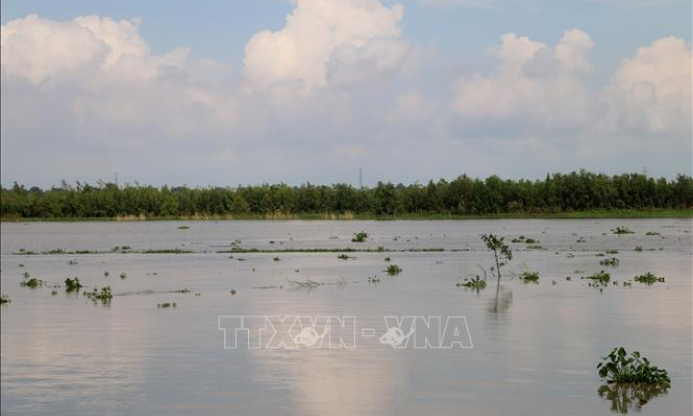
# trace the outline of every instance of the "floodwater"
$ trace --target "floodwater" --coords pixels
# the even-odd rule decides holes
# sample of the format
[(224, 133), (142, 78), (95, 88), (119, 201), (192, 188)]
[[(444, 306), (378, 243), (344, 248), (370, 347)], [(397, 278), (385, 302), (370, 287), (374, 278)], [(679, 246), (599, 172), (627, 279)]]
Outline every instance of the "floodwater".
[[(2, 223), (2, 293), (12, 300), (1, 307), (1, 409), (3, 415), (226, 415), (231, 414), (286, 415), (502, 415), (608, 415), (616, 411), (655, 415), (691, 415), (692, 406), (692, 224), (690, 219), (640, 220), (513, 220), (377, 222), (280, 221), (83, 223)], [(220, 331), (220, 316), (353, 317), (354, 331), (346, 323), (334, 336), (348, 335), (342, 349), (325, 343), (316, 348), (289, 348), (288, 319), (277, 325), (284, 348), (250, 348), (241, 341), (234, 350), (228, 347), (234, 331)], [(594, 367), (615, 345), (639, 351), (658, 366), (667, 369), (672, 380), (669, 390), (649, 392), (603, 387)], [(458, 344), (411, 342), (398, 349), (379, 341), (388, 327), (385, 316), (402, 317), (404, 333), (406, 317), (465, 317)], [(482, 274), (491, 267), (491, 255), (483, 246), (478, 235), (491, 232), (505, 236), (508, 241), (522, 235), (538, 243), (510, 243), (514, 255), (499, 286), (493, 280), (479, 293), (455, 285), (470, 274)], [(110, 285), (114, 296), (107, 306), (65, 289), (63, 280), (77, 275), (86, 290)], [(619, 284), (596, 289), (581, 277), (606, 269)], [(650, 286), (628, 280), (649, 271), (667, 280)], [(39, 253), (57, 249), (100, 251), (96, 254), (15, 254), (23, 250)], [(539, 284), (524, 283), (515, 276), (524, 269), (540, 272)], [(36, 289), (19, 286), (24, 272), (45, 282)], [(185, 254), (143, 254), (141, 250), (187, 249)], [(349, 252), (347, 260), (337, 258), (340, 248), (370, 249), (387, 251)], [(235, 247), (285, 252), (222, 253)], [(351, 243), (352, 234), (363, 230), (370, 234), (365, 243)], [(600, 259), (619, 257), (619, 267), (600, 266)], [(390, 276), (383, 270), (392, 263), (402, 267), (400, 275)], [(631, 228), (634, 234), (615, 235), (609, 231), (619, 226)], [(109, 252), (114, 246), (130, 246), (130, 253)], [(336, 250), (332, 252), (287, 252), (316, 248)], [(163, 302), (176, 302), (176, 308), (158, 308)], [(619, 254), (595, 255), (617, 249)]]

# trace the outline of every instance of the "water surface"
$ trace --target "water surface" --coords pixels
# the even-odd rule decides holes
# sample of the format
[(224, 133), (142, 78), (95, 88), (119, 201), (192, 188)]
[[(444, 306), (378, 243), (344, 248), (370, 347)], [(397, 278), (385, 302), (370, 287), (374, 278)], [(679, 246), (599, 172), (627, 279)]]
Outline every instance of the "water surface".
[[(482, 415), (606, 415), (622, 404), (623, 392), (603, 390), (594, 366), (614, 345), (640, 351), (672, 376), (672, 387), (664, 394), (655, 395), (638, 410), (645, 415), (691, 415), (692, 304), (691, 221), (685, 219), (641, 220), (511, 220), (378, 222), (374, 221), (276, 221), (85, 223), (2, 223), (2, 292), (13, 300), (1, 308), (1, 405), (3, 414), (91, 415), (96, 414), (169, 415), (207, 414), (428, 415), (459, 413)], [(355, 349), (225, 350), (218, 320), (219, 315), (354, 315), (358, 326), (384, 330), (383, 316), (466, 316), (474, 349), (389, 349), (373, 339), (359, 339)], [(500, 286), (493, 283), (479, 293), (455, 286), (462, 279), (492, 265), (478, 235), (492, 231), (511, 239), (522, 235), (539, 241), (540, 248), (522, 243), (511, 243), (515, 255)], [(109, 285), (115, 295), (108, 307), (81, 296), (53, 286), (75, 275), (89, 288)], [(596, 290), (580, 277), (606, 268), (620, 284)], [(666, 277), (666, 282), (650, 286), (621, 283), (646, 272)], [(193, 251), (186, 254), (150, 254), (109, 252), (114, 247), (130, 246), (132, 251), (179, 249)], [(286, 252), (296, 250), (352, 248), (374, 250), (347, 254), (355, 259), (338, 260), (338, 252)], [(619, 268), (600, 267), (596, 254), (618, 249)], [(525, 284), (512, 276), (526, 268), (541, 273), (539, 284)], [(47, 282), (42, 288), (32, 289), (19, 287), (24, 271)], [(18, 255), (21, 249), (35, 252), (91, 250), (101, 254)], [(293, 287), (287, 281), (310, 279), (325, 284), (311, 290)], [(284, 251), (280, 253), (219, 253), (235, 248)], [(353, 233), (363, 230), (371, 235), (366, 243), (351, 243)], [(383, 272), (388, 264), (398, 264), (404, 271), (396, 277)], [(627, 226), (635, 233), (617, 236), (609, 231), (618, 226)], [(176, 302), (177, 308), (156, 308), (161, 302)], [(636, 411), (637, 401), (625, 405), (627, 411)], [(372, 275), (380, 278), (379, 284), (367, 282)], [(188, 287), (190, 293), (170, 293)]]

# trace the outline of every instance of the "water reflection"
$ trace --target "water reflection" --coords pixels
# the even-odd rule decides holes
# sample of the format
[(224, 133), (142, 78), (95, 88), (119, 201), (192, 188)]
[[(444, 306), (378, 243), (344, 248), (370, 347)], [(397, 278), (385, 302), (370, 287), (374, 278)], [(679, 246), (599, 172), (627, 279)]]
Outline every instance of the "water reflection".
[(496, 287), (496, 292), (494, 296), (489, 303), (488, 310), (492, 317), (497, 318), (504, 314), (508, 310), (512, 303), (513, 299), (512, 291), (503, 286), (498, 283)]
[(668, 391), (668, 386), (662, 385), (624, 384), (607, 384), (599, 387), (598, 392), (599, 396), (606, 400), (611, 401), (611, 410), (616, 413), (627, 414), (629, 410), (641, 411), (642, 407), (651, 400), (661, 395), (666, 395)]

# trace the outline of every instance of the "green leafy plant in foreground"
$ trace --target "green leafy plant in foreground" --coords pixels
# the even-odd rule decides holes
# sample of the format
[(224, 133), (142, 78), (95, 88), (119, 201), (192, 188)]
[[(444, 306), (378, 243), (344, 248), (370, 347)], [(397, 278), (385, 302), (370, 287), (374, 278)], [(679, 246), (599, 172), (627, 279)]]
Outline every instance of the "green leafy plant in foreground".
[(597, 365), (598, 372), (600, 377), (610, 384), (617, 383), (638, 383), (654, 385), (669, 386), (671, 381), (666, 370), (653, 366), (647, 358), (640, 355), (639, 351), (634, 351), (628, 358), (626, 350), (622, 347), (616, 347)]
[(659, 277), (649, 272), (648, 273), (638, 276), (637, 276), (633, 279), (637, 282), (642, 283), (647, 285), (651, 285), (658, 282), (665, 282), (665, 278), (663, 277)]

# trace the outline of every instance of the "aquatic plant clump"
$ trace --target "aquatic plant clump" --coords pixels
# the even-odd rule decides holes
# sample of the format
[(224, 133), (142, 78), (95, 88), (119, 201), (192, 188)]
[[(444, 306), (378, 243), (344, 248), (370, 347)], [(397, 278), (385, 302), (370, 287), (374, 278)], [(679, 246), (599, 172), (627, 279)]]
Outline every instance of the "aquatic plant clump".
[(65, 281), (66, 290), (68, 291), (72, 291), (79, 290), (83, 285), (79, 282), (79, 278), (77, 277), (71, 278), (73, 279), (67, 278)]
[(583, 278), (592, 280), (596, 283), (604, 285), (608, 284), (610, 282), (611, 278), (610, 274), (605, 272), (603, 270), (599, 272), (589, 276)]
[(525, 283), (533, 282), (534, 283), (538, 282), (540, 277), (538, 272), (534, 271), (524, 271), (519, 277), (519, 279)]
[(157, 308), (176, 308), (177, 306), (178, 305), (174, 302), (163, 302), (165, 303), (161, 303), (157, 304)]
[(24, 287), (35, 288), (42, 286), (44, 282), (42, 280), (35, 278), (31, 278), (28, 273), (25, 272), (23, 275), (23, 279), (21, 283), (20, 281), (20, 286)]
[(653, 366), (647, 358), (640, 355), (639, 351), (634, 351), (628, 358), (626, 350), (622, 347), (616, 347), (607, 356), (602, 358), (603, 361), (598, 364), (597, 367), (600, 378), (605, 379), (607, 383), (638, 383), (656, 385), (669, 386), (671, 381), (666, 370)]
[(368, 235), (366, 232), (362, 231), (361, 232), (355, 233), (354, 236), (351, 241), (353, 242), (357, 242), (362, 243), (360, 242), (365, 242), (368, 237)]
[(6, 295), (0, 295), (0, 304), (6, 304), (11, 302), (10, 298)]
[(622, 227), (620, 226), (610, 230), (614, 234), (620, 235), (627, 234), (633, 234), (634, 232), (627, 227)]
[(113, 297), (110, 286), (107, 286), (100, 289), (95, 288), (90, 292), (85, 292), (84, 295), (95, 302), (100, 300), (104, 304), (108, 304)]
[(487, 285), (486, 280), (482, 279), (477, 275), (471, 278), (465, 278), (463, 282), (459, 282), (455, 285), (458, 287), (466, 287), (472, 289), (479, 290), (484, 289)]
[(619, 266), (620, 262), (621, 261), (617, 258), (614, 257), (610, 258), (604, 259), (599, 262), (600, 265), (606, 266), (615, 267)]
[(392, 276), (400, 274), (402, 272), (402, 268), (400, 266), (396, 265), (392, 264), (394, 265), (389, 265), (386, 270), (387, 273)]
[(638, 276), (634, 277), (634, 281), (648, 285), (651, 285), (658, 282), (665, 282), (665, 278), (663, 277), (659, 277), (649, 272), (648, 273)]

